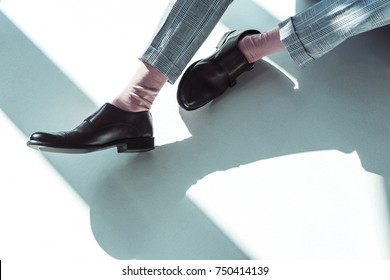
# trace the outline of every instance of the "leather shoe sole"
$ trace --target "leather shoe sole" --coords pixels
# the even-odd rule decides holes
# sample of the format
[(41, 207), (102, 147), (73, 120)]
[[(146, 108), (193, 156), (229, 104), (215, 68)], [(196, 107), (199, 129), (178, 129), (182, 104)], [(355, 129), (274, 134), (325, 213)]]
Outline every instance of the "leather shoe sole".
[(154, 149), (154, 137), (138, 137), (140, 138), (127, 139), (115, 141), (99, 145), (56, 145), (49, 142), (44, 142), (35, 140), (31, 140), (26, 143), (28, 147), (42, 151), (49, 152), (62, 153), (77, 154), (88, 153), (102, 150), (110, 148), (116, 147), (118, 153), (129, 153), (146, 152)]

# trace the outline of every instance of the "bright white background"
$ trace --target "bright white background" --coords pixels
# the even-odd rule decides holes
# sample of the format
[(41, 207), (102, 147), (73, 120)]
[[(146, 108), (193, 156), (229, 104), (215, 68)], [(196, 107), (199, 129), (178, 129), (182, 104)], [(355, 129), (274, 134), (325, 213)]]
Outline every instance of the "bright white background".
[[(327, 149), (309, 150), (266, 157), (203, 174), (186, 191), (186, 197), (229, 241), (248, 258), (274, 260), (381, 260), (390, 258), (389, 221), (389, 204), (386, 198), (386, 179), (381, 172), (367, 172), (363, 167), (358, 153), (352, 149), (347, 152), (331, 146)], [(57, 263), (69, 263), (87, 275), (102, 276), (98, 271), (99, 265), (111, 263), (117, 271), (115, 256), (110, 255), (111, 246), (105, 235), (98, 243), (93, 234), (100, 231), (91, 218), (94, 212), (72, 185), (42, 154), (25, 146), (27, 135), (11, 119), (3, 106), (0, 112), (0, 126), (3, 131), (0, 144), (1, 161), (0, 198), (0, 254), (7, 279), (21, 279), (31, 275), (38, 279), (51, 279), (50, 274), (64, 268)], [(136, 59), (149, 39), (168, 1), (78, 1), (38, 1), (15, 0), (2, 2), (1, 11), (97, 106), (111, 99), (123, 88), (136, 66)], [(176, 85), (167, 85), (160, 94), (153, 108), (157, 144), (161, 147), (190, 139), (193, 129), (188, 128), (175, 100)], [(295, 13), (295, 1), (258, 1), (252, 1), (277, 22)], [(294, 84), (287, 80), (288, 95), (305, 95), (304, 70), (298, 69), (285, 53), (274, 58), (293, 80), (303, 84), (303, 89), (294, 89)], [(222, 33), (230, 28), (228, 15), (216, 28), (194, 59), (210, 54)], [(153, 250), (164, 250), (164, 240), (139, 255), (141, 259), (164, 258), (164, 254), (153, 254)], [(40, 127), (30, 127), (31, 132), (46, 128), (43, 121)], [(20, 272), (19, 276), (6, 271), (7, 266)], [(388, 130), (382, 130), (381, 137), (388, 139)], [(96, 157), (102, 161), (105, 154), (115, 154), (114, 150)], [(272, 106), (274, 99), (265, 99), (267, 106)], [(169, 258), (179, 258), (180, 254), (171, 253)], [(55, 266), (44, 266), (54, 260)], [(178, 245), (174, 250), (186, 250)], [(266, 88), (272, 92), (272, 83)], [(154, 171), (150, 170), (149, 176), (153, 177)], [(173, 179), (178, 174), (168, 174)], [(42, 114), (47, 114), (43, 105)], [(107, 165), (116, 165), (110, 160)]]

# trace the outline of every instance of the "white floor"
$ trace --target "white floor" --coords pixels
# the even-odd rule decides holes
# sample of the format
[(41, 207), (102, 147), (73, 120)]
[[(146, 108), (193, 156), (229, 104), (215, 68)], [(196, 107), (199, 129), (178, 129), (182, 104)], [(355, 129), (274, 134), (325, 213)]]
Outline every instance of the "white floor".
[[(86, 155), (66, 155), (46, 154), (28, 149), (25, 145), (28, 135), (37, 130), (60, 130), (70, 128), (120, 91), (136, 66), (136, 58), (142, 51), (168, 1), (71, 1), (46, 0), (40, 1), (14, 0), (1, 3), (2, 37), (6, 35), (7, 45), (0, 49), (1, 60), (7, 62), (0, 66), (1, 96), (0, 126), (3, 132), (0, 142), (1, 155), (0, 200), (0, 259), (18, 266), (12, 260), (24, 260), (71, 259), (94, 264), (119, 259), (248, 259), (381, 260), (390, 258), (389, 201), (390, 143), (388, 79), (390, 73), (388, 49), (390, 43), (381, 30), (355, 38), (313, 65), (300, 70), (285, 53), (276, 55), (261, 63), (224, 97), (199, 111), (190, 113), (179, 110), (175, 99), (176, 85), (167, 85), (156, 100), (153, 111), (157, 149), (150, 153), (139, 155), (118, 155), (112, 150)], [(194, 59), (198, 59), (211, 53), (221, 34), (227, 29), (258, 27), (262, 30), (275, 26), (277, 22), (303, 8), (307, 2), (242, 0), (234, 3)], [(235, 15), (245, 8), (249, 15), (242, 19)], [(371, 51), (360, 60), (357, 51)], [(263, 15), (252, 20), (251, 14), (257, 11)], [(34, 272), (41, 273), (42, 264)]]

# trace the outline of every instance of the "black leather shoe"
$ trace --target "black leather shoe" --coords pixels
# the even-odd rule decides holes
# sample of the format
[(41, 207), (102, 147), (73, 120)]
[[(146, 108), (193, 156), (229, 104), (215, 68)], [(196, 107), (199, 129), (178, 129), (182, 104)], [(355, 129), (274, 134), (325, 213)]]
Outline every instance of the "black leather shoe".
[(152, 118), (150, 112), (130, 112), (124, 111), (108, 103), (106, 103), (96, 112), (83, 121), (80, 125), (70, 131), (53, 133), (37, 132), (31, 135), (27, 145), (32, 148), (44, 151), (63, 153), (86, 153), (113, 147), (117, 147), (118, 153), (127, 152), (144, 152), (154, 149), (154, 143), (152, 122)]
[(245, 31), (231, 31), (226, 33), (222, 38), (217, 46), (217, 51), (211, 56), (193, 63), (184, 73), (178, 86), (177, 99), (180, 106), (188, 111), (197, 109), (205, 105), (217, 97), (222, 95), (226, 91), (228, 87), (232, 87), (236, 84), (236, 80), (242, 73), (253, 69), (253, 63), (249, 63), (238, 47), (238, 41), (246, 35), (261, 33), (256, 30), (247, 30)]

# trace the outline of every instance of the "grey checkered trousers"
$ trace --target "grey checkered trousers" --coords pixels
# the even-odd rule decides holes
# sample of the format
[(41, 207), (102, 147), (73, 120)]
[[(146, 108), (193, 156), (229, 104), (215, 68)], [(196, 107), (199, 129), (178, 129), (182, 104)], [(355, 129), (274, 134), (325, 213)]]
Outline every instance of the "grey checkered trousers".
[[(390, 0), (323, 0), (279, 24), (281, 39), (292, 59), (302, 66), (322, 56), (350, 37), (386, 25), (390, 24)], [(156, 68), (167, 77), (170, 83), (174, 83), (185, 68), (196, 52), (206, 39), (233, 0), (172, 0), (168, 6), (152, 39), (140, 59)]]

